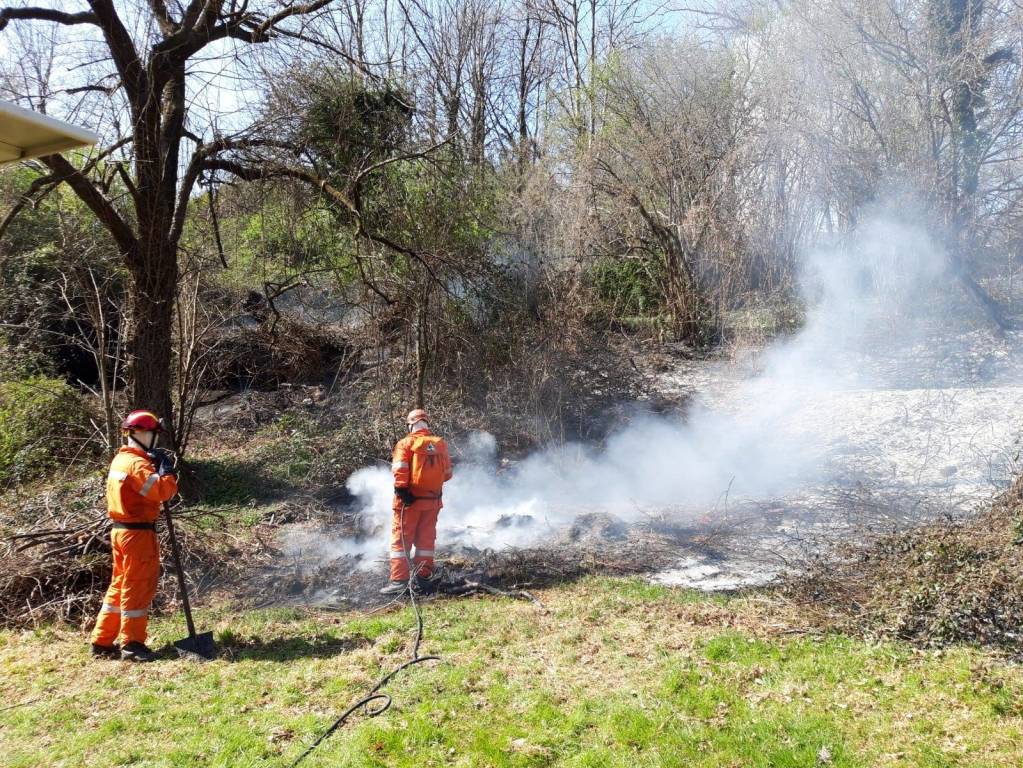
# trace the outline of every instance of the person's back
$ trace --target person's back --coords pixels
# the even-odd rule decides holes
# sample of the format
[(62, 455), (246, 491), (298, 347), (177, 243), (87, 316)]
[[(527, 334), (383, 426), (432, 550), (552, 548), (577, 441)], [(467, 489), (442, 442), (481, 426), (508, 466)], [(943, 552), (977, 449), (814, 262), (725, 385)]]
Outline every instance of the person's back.
[[(409, 464), (407, 486), (415, 498), (440, 498), (444, 481), (451, 479), (451, 465), (447, 446), (443, 438), (433, 434), (427, 429), (422, 429), (402, 439), (396, 447), (394, 455), (399, 456)], [(396, 473), (396, 487), (398, 487), (398, 473)]]
[[(399, 594), (406, 589), (410, 576), (409, 561), (412, 560), (415, 574), (421, 582), (430, 582), (434, 574), (434, 561), (437, 517), (441, 508), (443, 483), (452, 478), (452, 468), (447, 445), (442, 438), (430, 432), (427, 413), (420, 408), (409, 413), (406, 421), (410, 434), (398, 441), (393, 452), (392, 469), (395, 493), (392, 509), (392, 537), (390, 555), (390, 582), (380, 591), (384, 594)], [(410, 557), (413, 546), (415, 550), (414, 558)]]

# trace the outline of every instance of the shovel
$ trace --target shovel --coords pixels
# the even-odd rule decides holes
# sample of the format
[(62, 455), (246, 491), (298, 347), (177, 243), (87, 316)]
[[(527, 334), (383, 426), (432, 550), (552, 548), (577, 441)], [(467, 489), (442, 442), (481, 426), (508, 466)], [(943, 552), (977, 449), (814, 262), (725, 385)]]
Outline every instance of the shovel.
[(208, 660), (212, 659), (216, 651), (212, 632), (196, 633), (191, 611), (186, 582), (179, 546), (175, 534), (169, 504), (164, 502), (163, 507), (165, 515), (168, 533), (173, 555), (188, 632), (188, 637), (172, 643), (178, 651), (179, 656), (196, 655)]

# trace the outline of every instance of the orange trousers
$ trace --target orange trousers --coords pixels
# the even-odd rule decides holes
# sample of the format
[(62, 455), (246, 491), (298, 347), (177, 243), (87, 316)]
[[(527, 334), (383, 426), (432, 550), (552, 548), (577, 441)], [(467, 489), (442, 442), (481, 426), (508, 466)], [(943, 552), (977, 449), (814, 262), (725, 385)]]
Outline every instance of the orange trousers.
[(99, 645), (110, 646), (118, 639), (122, 647), (129, 642), (146, 642), (149, 609), (157, 590), (160, 572), (160, 558), (158, 538), (155, 531), (115, 529), (111, 532), (113, 556), (113, 573), (111, 582), (96, 622), (91, 641)]
[(432, 573), (434, 564), (434, 550), (438, 515), (441, 507), (441, 501), (432, 499), (418, 500), (402, 511), (402, 503), (396, 499), (393, 506), (392, 533), (390, 556), (390, 579), (396, 581), (406, 581), (409, 577), (409, 568), (408, 557), (414, 545), (415, 551), (413, 566), (417, 574), (426, 577)]

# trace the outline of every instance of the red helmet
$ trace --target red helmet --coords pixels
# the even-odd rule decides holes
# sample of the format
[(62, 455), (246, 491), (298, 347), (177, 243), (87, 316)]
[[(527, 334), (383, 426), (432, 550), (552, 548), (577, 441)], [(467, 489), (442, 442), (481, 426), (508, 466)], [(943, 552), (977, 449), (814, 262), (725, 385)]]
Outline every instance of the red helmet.
[(135, 410), (128, 414), (121, 424), (121, 429), (125, 431), (141, 430), (158, 432), (162, 431), (162, 426), (158, 418), (154, 413), (144, 410)]
[(415, 409), (410, 411), (405, 422), (410, 426), (419, 421), (429, 421), (429, 417), (427, 413), (424, 409)]

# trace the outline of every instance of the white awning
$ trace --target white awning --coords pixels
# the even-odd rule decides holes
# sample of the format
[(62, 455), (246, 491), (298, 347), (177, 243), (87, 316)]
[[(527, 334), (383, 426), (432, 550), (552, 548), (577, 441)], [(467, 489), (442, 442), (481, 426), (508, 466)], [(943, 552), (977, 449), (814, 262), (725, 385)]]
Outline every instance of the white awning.
[(98, 141), (98, 136), (91, 131), (27, 110), (5, 101), (0, 101), (0, 165), (20, 160), (43, 156), (94, 144)]

